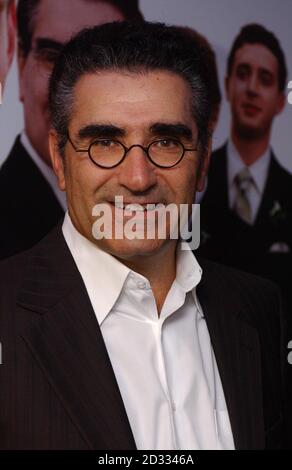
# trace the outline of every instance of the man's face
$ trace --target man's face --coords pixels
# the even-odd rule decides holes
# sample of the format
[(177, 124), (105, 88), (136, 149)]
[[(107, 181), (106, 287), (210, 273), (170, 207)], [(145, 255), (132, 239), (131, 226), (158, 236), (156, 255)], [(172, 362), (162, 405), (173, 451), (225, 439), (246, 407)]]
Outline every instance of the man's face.
[[(110, 139), (117, 139), (127, 147), (137, 144), (147, 147), (151, 142), (160, 139), (178, 139), (188, 148), (195, 148), (197, 141), (197, 127), (191, 113), (191, 92), (189, 86), (181, 77), (164, 71), (135, 74), (111, 71), (84, 75), (75, 86), (75, 102), (68, 131), (71, 139), (77, 148), (86, 149), (97, 137), (106, 139), (108, 144)], [(184, 157), (178, 165), (167, 169), (159, 168), (149, 161), (144, 151), (138, 147), (132, 148), (121, 164), (111, 169), (104, 169), (97, 166), (89, 159), (87, 152), (77, 154), (68, 141), (65, 148), (65, 170), (60, 156), (56, 148), (56, 134), (51, 130), (50, 142), (55, 172), (57, 173), (61, 189), (66, 190), (70, 216), (76, 228), (87, 238), (93, 241), (104, 250), (122, 259), (133, 259), (137, 256), (149, 256), (168, 246), (174, 246), (177, 242), (159, 239), (129, 240), (94, 240), (92, 233), (93, 218), (92, 209), (97, 204), (107, 204), (111, 211), (113, 222), (121, 213), (116, 214), (114, 204), (116, 196), (122, 196), (125, 204), (177, 204), (187, 204), (191, 207), (196, 189), (201, 190), (205, 174), (204, 165), (200, 165), (200, 154), (195, 151), (186, 152)], [(149, 217), (142, 213), (143, 218)]]
[(19, 56), (20, 94), (20, 98), (24, 106), (24, 112), (25, 128), (32, 144), (40, 156), (47, 164), (51, 164), (48, 147), (49, 118), (48, 111), (48, 86), (49, 78), (58, 54), (62, 46), (66, 42), (75, 34), (84, 28), (112, 21), (119, 21), (124, 19), (120, 11), (111, 5), (100, 1), (74, 0), (41, 0), (35, 16), (31, 50), (26, 58)]
[(12, 60), (14, 50), (15, 38), (15, 7), (14, 2), (9, 2), (4, 0), (0, 0), (0, 78), (1, 88), (4, 88), (5, 78)]
[(245, 44), (236, 52), (230, 77), (226, 78), (226, 86), (227, 98), (230, 103), (234, 130), (247, 138), (258, 138), (267, 135), (270, 131), (271, 125), (275, 116), (282, 111), (285, 101), (283, 93), (279, 91), (278, 84), (278, 63), (276, 58), (269, 49), (260, 44)]

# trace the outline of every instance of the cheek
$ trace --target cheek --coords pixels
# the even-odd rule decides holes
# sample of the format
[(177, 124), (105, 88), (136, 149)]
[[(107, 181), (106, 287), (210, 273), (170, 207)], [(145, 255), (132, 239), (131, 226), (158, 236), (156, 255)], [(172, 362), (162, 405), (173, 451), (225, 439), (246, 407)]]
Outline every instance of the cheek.
[(245, 88), (244, 84), (237, 84), (234, 88), (233, 92), (233, 96), (235, 103), (240, 97), (240, 96), (244, 94), (245, 92), (246, 86)]
[(185, 189), (185, 195), (186, 203), (190, 204), (193, 203), (195, 195), (195, 191), (197, 180), (199, 176), (197, 173), (189, 173), (188, 178), (186, 182)]
[(37, 77), (35, 81), (35, 92), (34, 90), (36, 103), (44, 112), (48, 112), (48, 93), (49, 79), (46, 77)]
[(175, 194), (175, 199), (178, 204), (188, 204), (192, 203), (194, 198), (196, 181), (198, 176), (194, 162), (192, 165), (188, 165), (186, 170), (183, 171), (179, 174), (174, 177), (172, 181), (172, 187)]
[(90, 186), (89, 178), (87, 174), (80, 171), (76, 167), (70, 168), (66, 168), (65, 171), (66, 187), (68, 192), (70, 192), (72, 196), (73, 194), (75, 199), (83, 199), (88, 193)]
[(34, 67), (30, 68), (26, 68), (25, 72), (23, 76), (23, 87), (24, 101), (26, 105), (30, 108), (40, 108), (44, 111), (47, 111), (48, 99), (48, 87), (49, 81), (48, 77), (46, 77), (40, 74), (38, 68)]
[(66, 188), (67, 192), (75, 203), (83, 206), (87, 206), (89, 211), (91, 211), (96, 202), (96, 195), (105, 182), (105, 179), (99, 174), (98, 169), (92, 168), (90, 164), (84, 160), (78, 164), (74, 164), (66, 167), (65, 172)]
[(266, 109), (267, 113), (272, 114), (274, 114), (278, 108), (278, 101), (276, 96), (271, 94), (271, 92), (267, 92), (267, 90), (264, 95), (264, 99), (266, 104)]
[(229, 98), (234, 101), (240, 97), (245, 91), (246, 89), (246, 84), (244, 81), (234, 80), (232, 84), (230, 84), (229, 91)]

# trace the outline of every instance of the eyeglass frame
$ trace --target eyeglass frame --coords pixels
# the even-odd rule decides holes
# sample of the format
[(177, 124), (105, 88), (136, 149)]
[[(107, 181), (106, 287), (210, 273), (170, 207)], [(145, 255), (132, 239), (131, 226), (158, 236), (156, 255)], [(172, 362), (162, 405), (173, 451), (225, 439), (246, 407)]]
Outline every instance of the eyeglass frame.
[[(128, 153), (132, 148), (137, 147), (141, 148), (146, 154), (150, 162), (157, 167), (161, 168), (166, 169), (172, 168), (177, 165), (181, 162), (184, 156), (186, 151), (198, 151), (198, 145), (194, 148), (186, 148), (182, 142), (177, 139), (170, 139), (175, 142), (179, 143), (182, 149), (182, 154), (177, 162), (170, 166), (165, 166), (155, 163), (152, 159), (149, 154), (149, 148), (155, 143), (162, 141), (166, 139), (158, 139), (153, 141), (146, 147), (139, 144), (134, 144), (127, 148), (123, 143), (119, 141), (114, 139), (98, 138), (91, 142), (88, 149), (77, 149), (70, 137), (68, 132), (67, 134), (67, 139), (72, 146), (75, 152), (80, 153), (86, 152), (92, 162), (97, 166), (104, 169), (111, 169), (116, 167), (122, 163), (126, 157)], [(119, 144), (123, 147), (124, 151), (124, 155), (119, 162), (112, 166), (108, 167), (98, 164), (92, 157), (90, 153), (91, 148), (95, 142), (100, 140), (110, 140)]]

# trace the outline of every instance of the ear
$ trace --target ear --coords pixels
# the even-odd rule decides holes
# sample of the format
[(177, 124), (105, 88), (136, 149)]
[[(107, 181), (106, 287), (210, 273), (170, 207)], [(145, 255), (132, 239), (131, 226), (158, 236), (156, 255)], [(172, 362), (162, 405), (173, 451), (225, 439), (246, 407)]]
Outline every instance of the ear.
[(14, 1), (8, 4), (7, 22), (8, 28), (8, 51), (7, 49), (8, 61), (9, 65), (11, 64), (13, 57), (15, 47), (16, 35), (16, 10), (15, 3)]
[(66, 191), (65, 170), (64, 160), (60, 152), (58, 147), (58, 143), (57, 134), (55, 130), (51, 129), (49, 133), (49, 148), (51, 159), (53, 169), (57, 177), (59, 187), (62, 191)]
[(201, 156), (201, 160), (197, 182), (196, 189), (197, 192), (201, 192), (203, 191), (205, 187), (206, 177), (208, 172), (210, 161), (211, 154), (212, 150), (212, 138), (210, 137), (207, 150), (205, 151), (204, 155)]

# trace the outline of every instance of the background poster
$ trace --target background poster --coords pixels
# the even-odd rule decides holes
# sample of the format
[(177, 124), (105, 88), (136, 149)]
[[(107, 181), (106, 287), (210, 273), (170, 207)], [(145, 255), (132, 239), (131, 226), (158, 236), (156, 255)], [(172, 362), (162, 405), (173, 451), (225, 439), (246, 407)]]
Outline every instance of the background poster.
[[(214, 134), (213, 145), (214, 149), (220, 146), (226, 139), (229, 133), (229, 110), (225, 100), (224, 91), (224, 79), (226, 63), (226, 58), (232, 42), (242, 26), (251, 22), (258, 22), (274, 32), (281, 44), (285, 54), (288, 70), (288, 78), (292, 80), (292, 30), (291, 26), (292, 10), (292, 0), (244, 0), (179, 0), (140, 0), (140, 7), (146, 19), (152, 21), (162, 21), (167, 23), (192, 27), (207, 37), (216, 52), (221, 88), (223, 97), (218, 125)], [(0, 107), (0, 165), (7, 156), (16, 136), (23, 127), (22, 106), (18, 99), (17, 59), (15, 54), (14, 62), (8, 75), (3, 103)], [(292, 106), (287, 103), (284, 111), (275, 119), (271, 142), (278, 159), (285, 168), (292, 172), (291, 132), (292, 116)]]

